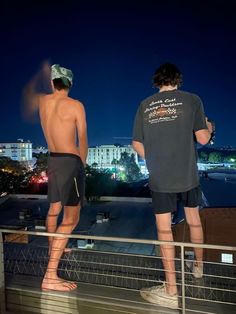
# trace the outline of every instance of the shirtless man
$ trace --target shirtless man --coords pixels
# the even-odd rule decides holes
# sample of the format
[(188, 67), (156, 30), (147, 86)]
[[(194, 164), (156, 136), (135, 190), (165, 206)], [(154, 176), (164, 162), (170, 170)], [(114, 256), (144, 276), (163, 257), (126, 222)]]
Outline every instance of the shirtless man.
[[(52, 94), (39, 94), (35, 92), (37, 78), (31, 82), (25, 90), (25, 98), (32, 111), (38, 106), (42, 128), (47, 142), (49, 151), (48, 170), (48, 199), (50, 203), (47, 219), (47, 228), (48, 232), (52, 232), (70, 234), (79, 222), (80, 210), (82, 204), (84, 192), (84, 182), (85, 176), (84, 167), (86, 160), (88, 147), (87, 140), (87, 134), (85, 110), (82, 103), (67, 96), (72, 83), (73, 75), (69, 69), (63, 68), (56, 64), (50, 68), (46, 63), (42, 71), (45, 80), (47, 75), (51, 75), (52, 90)], [(49, 261), (42, 285), (42, 290), (48, 290), (69, 291), (77, 288), (76, 284), (72, 282), (66, 281), (58, 277), (57, 272), (60, 259), (65, 249), (68, 239), (52, 237), (49, 240)], [(63, 219), (61, 225), (57, 227), (57, 220), (62, 208), (64, 207)], [(76, 145), (77, 135), (79, 142), (79, 149)]]

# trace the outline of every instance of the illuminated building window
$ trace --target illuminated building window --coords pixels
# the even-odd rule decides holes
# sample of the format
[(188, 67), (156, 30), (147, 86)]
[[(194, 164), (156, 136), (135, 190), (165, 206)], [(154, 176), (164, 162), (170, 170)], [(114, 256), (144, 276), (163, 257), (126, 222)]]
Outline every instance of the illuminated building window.
[(185, 253), (185, 257), (186, 259), (190, 259), (193, 260), (194, 258), (194, 251), (190, 251), (186, 250)]
[(233, 261), (233, 254), (223, 253), (221, 255), (221, 262), (224, 263), (231, 263), (232, 265)]

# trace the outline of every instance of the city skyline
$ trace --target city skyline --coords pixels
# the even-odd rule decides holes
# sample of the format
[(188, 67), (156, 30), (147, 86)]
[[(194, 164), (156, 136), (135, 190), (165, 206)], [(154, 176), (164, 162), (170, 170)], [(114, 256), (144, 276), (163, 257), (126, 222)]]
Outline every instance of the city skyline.
[(176, 63), (183, 73), (184, 79), (183, 89), (197, 94), (202, 98), (207, 116), (216, 122), (216, 146), (236, 145), (236, 141), (232, 127), (236, 114), (236, 107), (234, 103), (234, 71), (236, 67), (235, 48), (232, 43), (235, 33), (233, 18), (235, 7), (234, 1), (217, 1), (204, 4), (195, 1), (191, 2), (183, 1), (157, 4), (149, 0), (143, 4), (135, 4), (131, 1), (108, 4), (104, 2), (81, 4), (71, 1), (70, 6), (53, 6), (53, 3), (38, 7), (32, 4), (25, 7), (18, 3), (14, 8), (4, 3), (1, 23), (2, 47), (1, 53), (2, 65), (1, 81), (3, 88), (2, 93), (0, 135), (0, 142), (14, 141), (18, 138), (30, 139), (36, 145), (46, 145), (39, 122), (31, 124), (24, 120), (21, 113), (21, 94), (23, 88), (36, 72), (43, 60), (48, 60), (52, 63), (58, 63), (73, 70), (75, 77), (74, 85), (70, 94), (84, 103), (87, 115), (89, 146), (118, 143), (127, 144), (132, 140), (117, 140), (116, 138), (131, 137), (134, 117), (139, 103), (148, 96), (157, 91), (152, 88), (151, 78), (156, 68), (165, 61)]

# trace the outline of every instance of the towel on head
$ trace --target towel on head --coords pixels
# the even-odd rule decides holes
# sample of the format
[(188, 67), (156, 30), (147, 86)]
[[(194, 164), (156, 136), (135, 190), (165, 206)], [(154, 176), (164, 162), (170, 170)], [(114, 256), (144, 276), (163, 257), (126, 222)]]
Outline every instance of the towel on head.
[(71, 70), (60, 66), (59, 64), (55, 64), (51, 66), (51, 78), (52, 80), (60, 78), (66, 86), (70, 87), (70, 85), (72, 85), (73, 78), (73, 74)]

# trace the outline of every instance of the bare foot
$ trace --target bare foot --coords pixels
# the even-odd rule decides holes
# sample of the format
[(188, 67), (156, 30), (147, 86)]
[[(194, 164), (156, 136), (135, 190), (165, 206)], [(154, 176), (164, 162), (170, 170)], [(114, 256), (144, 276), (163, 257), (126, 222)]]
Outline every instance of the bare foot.
[(59, 291), (71, 291), (77, 288), (77, 284), (73, 282), (67, 281), (64, 280), (58, 277), (54, 278), (44, 278), (41, 287), (43, 291), (46, 291), (50, 290)]

